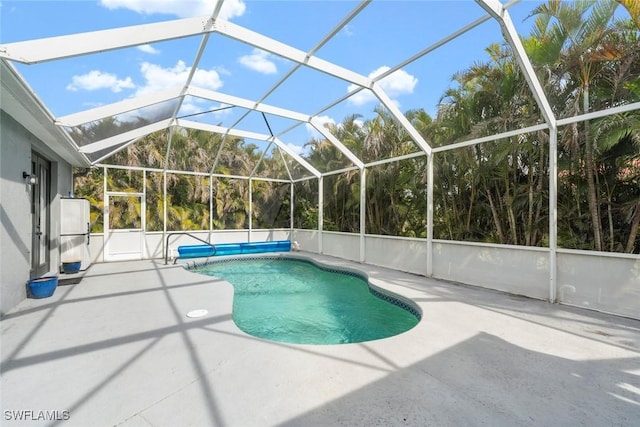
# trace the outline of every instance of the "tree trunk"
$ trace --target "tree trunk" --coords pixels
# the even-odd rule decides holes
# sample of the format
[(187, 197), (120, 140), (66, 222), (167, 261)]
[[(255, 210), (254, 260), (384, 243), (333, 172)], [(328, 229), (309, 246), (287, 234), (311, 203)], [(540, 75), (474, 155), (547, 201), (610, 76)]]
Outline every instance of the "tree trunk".
[(607, 198), (607, 213), (609, 229), (609, 251), (614, 253), (615, 242), (614, 229), (612, 211), (612, 204), (611, 193), (612, 192), (608, 191)]
[(534, 179), (531, 165), (529, 165), (528, 172), (528, 204), (527, 223), (524, 231), (525, 233), (525, 245), (531, 246), (533, 227), (533, 223), (534, 201)]
[(639, 200), (635, 207), (635, 211), (632, 217), (630, 232), (627, 242), (625, 250), (626, 253), (632, 253), (634, 248), (635, 242), (640, 226), (640, 202)]
[[(602, 228), (597, 197), (597, 192), (595, 184), (595, 176), (594, 171), (595, 167), (591, 142), (589, 125), (588, 121), (585, 121), (585, 165), (587, 178), (588, 190), (587, 198), (592, 221), (592, 227), (594, 239), (595, 250), (602, 251)], [(588, 113), (589, 109), (589, 87), (587, 83), (584, 87), (583, 105), (584, 113)]]
[(472, 183), (471, 188), (471, 192), (469, 205), (467, 215), (465, 227), (466, 232), (469, 233), (470, 231), (470, 225), (475, 197), (476, 197), (476, 190), (475, 185), (476, 184)]
[[(507, 217), (509, 225), (511, 232), (511, 244), (518, 245), (517, 230), (517, 225), (513, 209), (513, 198), (511, 194), (511, 187), (509, 184), (510, 177), (509, 176), (508, 169), (506, 173), (505, 186), (505, 203), (507, 211)], [(515, 188), (515, 181), (514, 186)]]
[(494, 222), (499, 239), (501, 244), (504, 244), (506, 240), (502, 229), (498, 213), (495, 206), (494, 202), (489, 189), (486, 190), (486, 191), (490, 206)]
[[(539, 153), (539, 166), (537, 176), (536, 192), (539, 196), (536, 204), (535, 217), (533, 224), (539, 224), (543, 205), (544, 203), (544, 197), (542, 197), (543, 185), (544, 177), (547, 175), (544, 173), (545, 169), (545, 163), (544, 165), (545, 155), (544, 144), (540, 142)], [(535, 226), (535, 231), (533, 235), (531, 245), (536, 246), (540, 238), (539, 227)], [(548, 180), (547, 185), (548, 187)]]

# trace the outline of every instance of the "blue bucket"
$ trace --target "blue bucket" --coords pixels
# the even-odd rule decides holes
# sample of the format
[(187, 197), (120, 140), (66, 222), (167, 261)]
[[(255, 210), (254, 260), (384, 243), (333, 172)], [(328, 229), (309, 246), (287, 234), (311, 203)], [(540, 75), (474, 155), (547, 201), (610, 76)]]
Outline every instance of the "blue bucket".
[(63, 270), (65, 274), (75, 274), (79, 272), (81, 267), (81, 261), (71, 261), (67, 262), (63, 262)]
[(50, 297), (54, 292), (57, 286), (58, 282), (58, 276), (53, 276), (49, 277), (45, 277), (30, 279), (27, 285), (28, 292), (28, 296), (35, 299)]

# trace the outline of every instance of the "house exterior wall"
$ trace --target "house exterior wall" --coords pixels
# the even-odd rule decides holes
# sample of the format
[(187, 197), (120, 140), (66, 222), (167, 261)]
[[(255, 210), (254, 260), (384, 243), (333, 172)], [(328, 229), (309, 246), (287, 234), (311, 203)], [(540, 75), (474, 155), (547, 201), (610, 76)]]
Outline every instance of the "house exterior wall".
[(0, 114), (0, 313), (5, 314), (26, 297), (26, 284), (30, 277), (32, 241), (32, 217), (30, 209), (31, 201), (30, 189), (22, 175), (23, 171), (31, 172), (32, 149), (51, 162), (50, 235), (50, 268), (49, 275), (57, 274), (60, 266), (59, 253), (60, 229), (60, 196), (70, 194), (72, 183), (72, 167), (49, 149), (44, 142), (40, 141), (10, 116), (3, 111)]

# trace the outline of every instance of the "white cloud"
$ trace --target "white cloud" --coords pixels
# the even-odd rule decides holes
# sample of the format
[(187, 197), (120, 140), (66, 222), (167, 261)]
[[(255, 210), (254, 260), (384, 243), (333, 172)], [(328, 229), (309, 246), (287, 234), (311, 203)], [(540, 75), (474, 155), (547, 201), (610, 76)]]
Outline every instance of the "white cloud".
[[(221, 109), (229, 106), (221, 103), (217, 104), (217, 105), (206, 100), (200, 98), (190, 97), (192, 98), (185, 99), (185, 101), (182, 105), (178, 116), (182, 117), (198, 113), (202, 113), (206, 111), (210, 111), (204, 115), (212, 116), (217, 120), (229, 115), (232, 111), (229, 109)], [(193, 116), (193, 119), (196, 120), (198, 116)], [(219, 111), (211, 111), (219, 109)]]
[[(379, 85), (389, 97), (394, 98), (399, 96), (413, 93), (418, 80), (415, 76), (411, 75), (404, 70), (400, 69), (391, 74), (378, 82)], [(348, 102), (356, 106), (360, 106), (373, 101), (377, 99), (370, 90), (364, 89), (349, 98)], [(382, 74), (391, 68), (387, 66), (382, 66), (369, 74), (369, 78), (373, 78)], [(353, 84), (346, 89), (350, 93), (359, 87)]]
[(159, 52), (161, 51), (148, 44), (144, 44), (144, 45), (137, 46), (137, 49), (145, 53), (146, 53), (154, 55), (161, 53)]
[(124, 89), (128, 89), (135, 88), (135, 85), (130, 77), (126, 77), (125, 79), (119, 79), (115, 74), (104, 72), (97, 70), (93, 70), (88, 73), (83, 75), (75, 75), (72, 77), (72, 81), (66, 88), (71, 91), (85, 90), (90, 91), (102, 89), (108, 89), (115, 93), (121, 92)]
[[(357, 106), (361, 106), (367, 103), (375, 101), (377, 99), (371, 91), (367, 89), (363, 89), (349, 98), (348, 99), (349, 103)], [(358, 88), (358, 85), (353, 84), (348, 87), (348, 92), (351, 92)]]
[(233, 73), (223, 66), (216, 66), (215, 69), (220, 75), (230, 75)]
[(324, 126), (328, 125), (326, 124), (330, 124), (334, 125), (336, 124), (335, 120), (332, 117), (325, 115), (321, 116), (317, 116), (316, 119)]
[(350, 37), (354, 35), (353, 27), (351, 25), (347, 24), (342, 30), (344, 34), (348, 37)]
[(198, 68), (193, 77), (192, 81), (192, 85), (208, 89), (216, 90), (223, 86), (223, 83), (218, 72), (214, 69), (207, 70)]
[(272, 55), (265, 51), (258, 49), (253, 48), (251, 54), (242, 56), (238, 59), (238, 62), (248, 68), (263, 74), (273, 74), (277, 72), (276, 64), (272, 61), (270, 59)]
[[(146, 84), (139, 88), (136, 95), (141, 95), (156, 92), (170, 87), (179, 86), (184, 86), (187, 80), (190, 70), (183, 61), (179, 60), (174, 67), (167, 68), (147, 62), (142, 63), (140, 69)], [(216, 90), (222, 87), (223, 83), (217, 71), (213, 69), (208, 70), (202, 69), (197, 69), (192, 80), (192, 85), (207, 89)]]
[(287, 143), (286, 145), (290, 150), (299, 155), (303, 153), (304, 149), (304, 147), (296, 145), (292, 143)]
[[(324, 127), (327, 124), (335, 125), (336, 124), (335, 120), (331, 117), (326, 115), (322, 116), (317, 116), (316, 118)], [(316, 129), (316, 128), (309, 123), (306, 123), (305, 126), (307, 132), (311, 137), (316, 138), (320, 138), (322, 137)]]
[[(131, 10), (141, 14), (153, 14), (157, 13), (174, 15), (181, 18), (209, 15), (213, 13), (216, 4), (216, 0), (164, 0), (160, 1), (156, 0), (100, 0), (101, 5), (109, 9), (117, 9), (121, 8)], [(221, 19), (226, 20), (243, 15), (246, 9), (246, 6), (243, 0), (225, 0), (218, 16)]]
[(178, 116), (181, 117), (186, 116), (197, 113), (202, 111), (202, 109), (198, 106), (198, 102), (194, 100), (190, 102), (185, 100), (181, 106)]

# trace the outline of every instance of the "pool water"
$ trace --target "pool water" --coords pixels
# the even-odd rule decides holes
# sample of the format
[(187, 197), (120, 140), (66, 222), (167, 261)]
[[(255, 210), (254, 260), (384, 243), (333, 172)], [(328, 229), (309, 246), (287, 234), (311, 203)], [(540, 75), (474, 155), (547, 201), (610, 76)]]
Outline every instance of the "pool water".
[(206, 264), (191, 271), (222, 278), (234, 285), (233, 320), (240, 329), (254, 336), (273, 341), (303, 344), (330, 344), (353, 343), (381, 339), (402, 333), (414, 327), (419, 321), (416, 315), (373, 294), (364, 278), (322, 269), (307, 261), (287, 258), (267, 259), (252, 258)]

